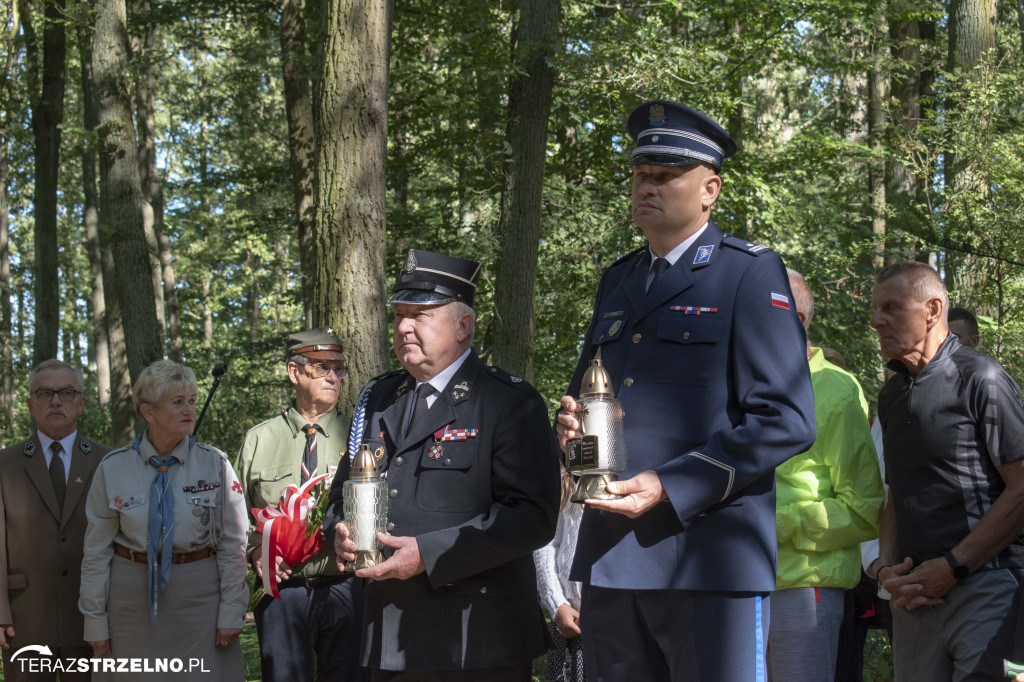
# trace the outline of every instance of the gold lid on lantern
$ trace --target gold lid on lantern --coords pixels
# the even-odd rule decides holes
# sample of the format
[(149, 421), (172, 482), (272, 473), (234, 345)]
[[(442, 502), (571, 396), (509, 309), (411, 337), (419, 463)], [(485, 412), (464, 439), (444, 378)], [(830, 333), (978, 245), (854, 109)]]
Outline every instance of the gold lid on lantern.
[(582, 379), (580, 390), (580, 398), (606, 396), (610, 397), (614, 395), (611, 386), (611, 379), (601, 360), (601, 349), (599, 346), (597, 351)]
[(359, 448), (353, 459), (352, 465), (350, 469), (349, 480), (355, 480), (368, 481), (380, 478), (377, 467), (377, 459), (371, 449), (369, 444), (363, 443)]

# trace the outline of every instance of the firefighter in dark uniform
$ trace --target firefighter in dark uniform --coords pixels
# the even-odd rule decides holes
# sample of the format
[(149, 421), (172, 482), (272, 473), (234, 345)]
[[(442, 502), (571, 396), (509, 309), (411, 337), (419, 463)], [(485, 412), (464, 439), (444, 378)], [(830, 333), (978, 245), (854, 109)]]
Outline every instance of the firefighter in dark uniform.
[(797, 316), (782, 260), (766, 247), (724, 235), (709, 218), (721, 186), (721, 162), (736, 150), (727, 132), (703, 114), (671, 101), (650, 101), (629, 116), (628, 130), (636, 145), (631, 157), (633, 218), (649, 243), (608, 268), (602, 277), (581, 356), (555, 424), (561, 445), (580, 428), (574, 413), (582, 376), (598, 349), (624, 411), (627, 471), (607, 489), (623, 498), (587, 502), (570, 577), (583, 582), (581, 624), (588, 681), (677, 680), (728, 682), (762, 680), (768, 623), (767, 594), (775, 588), (776, 558), (774, 467), (813, 444), (815, 423), (803, 328)]
[[(559, 497), (558, 455), (543, 399), (527, 382), (498, 368), (484, 365), (470, 347), (474, 325), (473, 301), (480, 263), (414, 249), (409, 253), (390, 304), (395, 310), (394, 350), (404, 369), (381, 376), (362, 392), (366, 418), (361, 441), (375, 450), (389, 490), (387, 534), (382, 534), (387, 560), (356, 575), (367, 578), (362, 659), (374, 680), (450, 680), (529, 681), (532, 660), (546, 650), (545, 626), (537, 595), (532, 551), (546, 544), (554, 535)], [(341, 520), (343, 484), (348, 476), (349, 457), (343, 459), (331, 490), (325, 530), (341, 565), (354, 559), (355, 546)]]

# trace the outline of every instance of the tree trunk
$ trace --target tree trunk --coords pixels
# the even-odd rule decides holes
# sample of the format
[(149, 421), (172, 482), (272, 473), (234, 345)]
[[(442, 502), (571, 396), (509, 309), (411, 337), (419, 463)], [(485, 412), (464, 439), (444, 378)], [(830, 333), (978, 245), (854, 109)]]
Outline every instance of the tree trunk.
[(870, 47), (871, 53), (871, 69), (868, 75), (868, 139), (872, 154), (868, 170), (868, 176), (872, 229), (876, 245), (872, 260), (872, 266), (877, 269), (884, 267), (884, 251), (886, 232), (886, 163), (884, 145), (884, 133), (885, 121), (884, 104), (886, 97), (885, 86), (887, 79), (884, 51), (884, 38), (887, 34), (884, 14), (880, 6), (873, 13), (872, 21), (874, 30)]
[(509, 84), (507, 142), (511, 155), (506, 160), (498, 226), (499, 250), (495, 287), (495, 326), (493, 359), (496, 365), (532, 380), (532, 348), (536, 301), (535, 293), (548, 122), (555, 72), (551, 65), (557, 53), (560, 0), (522, 0), (518, 25), (513, 34), (512, 56), (513, 66)]
[(65, 28), (66, 0), (45, 0), (44, 5), (43, 43), (41, 56), (31, 20), (31, 13), (28, 0), (18, 0), (26, 46), (28, 87), (30, 92), (35, 165), (33, 208), (35, 213), (34, 232), (35, 260), (34, 275), (35, 289), (34, 364), (56, 357), (58, 348), (58, 331), (60, 308), (57, 230), (59, 157), (63, 117), (66, 68), (66, 45)]
[(306, 41), (305, 0), (283, 0), (282, 5), (280, 37), (283, 69), (283, 86), (289, 138), (289, 148), (294, 207), (296, 218), (301, 271), (302, 296), (305, 324), (310, 326), (312, 317), (311, 273), (314, 269), (315, 252), (312, 243), (313, 201), (313, 118), (309, 76), (310, 70)]
[(138, 171), (138, 159), (129, 85), (127, 81), (129, 47), (124, 0), (98, 0), (93, 51), (93, 66), (97, 95), (104, 215), (117, 242), (117, 248), (113, 250), (124, 325), (131, 333), (125, 335), (128, 368), (134, 382), (146, 365), (163, 356), (163, 352), (152, 289), (147, 248), (142, 217), (142, 196)]
[(351, 378), (346, 384), (347, 393), (338, 402), (350, 413), (364, 382), (387, 368), (387, 326), (385, 318), (385, 178), (389, 42), (391, 3), (387, 0), (338, 0), (327, 3), (322, 25), (320, 58), (314, 98), (314, 120), (316, 145), (314, 151), (314, 215), (312, 247), (316, 256), (312, 277), (312, 326), (332, 325), (345, 342)]
[(13, 109), (12, 78), (17, 53), (14, 47), (13, 35), (6, 43), (6, 59), (0, 83), (0, 100), (3, 104), (0, 120), (0, 341), (0, 427), (0, 433), (11, 434), (13, 425), (12, 421), (15, 399), (12, 344), (13, 320), (11, 297), (9, 213), (10, 209), (9, 192), (10, 168), (8, 160), (11, 147), (11, 121), (15, 120)]
[[(904, 132), (910, 138), (914, 137), (922, 118), (921, 103), (922, 72), (920, 68), (921, 50), (921, 39), (918, 20), (901, 15), (889, 17), (889, 34), (891, 45), (890, 89), (895, 110), (895, 128)], [(886, 200), (892, 207), (893, 222), (909, 220), (914, 213), (909, 209), (918, 200), (921, 189), (921, 184), (913, 168), (903, 163), (899, 155), (889, 154), (887, 158), (886, 173)], [(899, 230), (898, 223), (894, 229)]]
[[(90, 268), (92, 321), (93, 331), (91, 351), (95, 363), (98, 389), (98, 398), (101, 409), (107, 409), (110, 402), (110, 369), (103, 271), (99, 234), (99, 208), (95, 160), (96, 152), (92, 145), (87, 143), (82, 148), (83, 217), (86, 237), (86, 249)], [(84, 129), (90, 133), (95, 130), (98, 120), (96, 108), (91, 59), (92, 49), (92, 37), (87, 21), (81, 21), (78, 27), (78, 41), (80, 54), (83, 118)]]
[[(950, 72), (969, 72), (982, 63), (988, 53), (996, 48), (996, 0), (952, 0), (949, 15), (949, 45), (947, 66)], [(982, 179), (976, 175), (963, 157), (950, 148), (945, 155), (945, 174), (949, 223), (955, 231), (956, 240), (968, 244), (978, 244), (981, 236), (955, 218), (959, 214), (970, 214), (974, 207), (988, 192)], [(950, 252), (947, 259), (947, 287), (954, 290), (959, 303), (973, 309), (975, 313), (990, 315), (996, 312), (979, 298), (994, 273), (993, 263), (982, 257)], [(947, 104), (947, 114), (952, 126), (956, 126), (960, 104), (951, 100)]]
[[(155, 300), (163, 337), (169, 337), (170, 345), (169, 357), (178, 362), (182, 362), (181, 316), (176, 287), (176, 278), (171, 259), (169, 243), (164, 226), (164, 208), (163, 185), (157, 167), (156, 133), (154, 116), (157, 85), (157, 67), (153, 49), (156, 37), (156, 27), (151, 21), (146, 27), (140, 42), (139, 69), (136, 84), (137, 117), (139, 130), (140, 182), (143, 196), (144, 224), (151, 257), (156, 259), (153, 276)], [(149, 2), (143, 2), (140, 8), (142, 13), (148, 15), (151, 7)]]
[[(9, 245), (9, 197), (8, 188), (9, 174), (8, 155), (10, 142), (7, 129), (0, 131), (0, 341), (0, 419), (0, 433), (6, 434), (11, 432), (11, 420), (14, 407), (15, 397), (13, 379), (12, 328), (12, 320)], [(3, 119), (5, 123), (12, 119), (5, 115)], [(4, 97), (5, 103), (9, 103), (11, 99)]]

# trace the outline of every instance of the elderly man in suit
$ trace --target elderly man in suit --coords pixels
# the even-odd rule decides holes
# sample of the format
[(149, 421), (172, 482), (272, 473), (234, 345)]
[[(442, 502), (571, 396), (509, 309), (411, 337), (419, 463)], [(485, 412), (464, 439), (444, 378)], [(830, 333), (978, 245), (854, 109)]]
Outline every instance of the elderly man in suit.
[[(409, 253), (390, 303), (395, 311), (393, 347), (404, 369), (379, 376), (364, 389), (357, 412), (354, 441), (368, 445), (378, 458), (388, 484), (388, 534), (381, 534), (386, 560), (372, 567), (357, 569), (356, 576), (374, 579), (365, 586), (363, 657), (374, 682), (529, 682), (532, 661), (545, 650), (545, 625), (538, 599), (532, 552), (553, 538), (559, 497), (559, 477), (555, 445), (543, 399), (527, 382), (498, 368), (485, 366), (471, 348), (474, 321), (473, 300), (481, 265), (477, 262), (413, 249)], [(356, 559), (354, 543), (341, 519), (351, 458), (343, 457), (331, 490), (325, 530), (342, 566)], [(357, 419), (364, 404), (366, 420)]]
[[(81, 371), (59, 360), (45, 360), (30, 373), (28, 407), (38, 427), (35, 435), (0, 452), (0, 646), (3, 650), (4, 675), (7, 682), (56, 680), (55, 659), (90, 658), (91, 650), (83, 638), (83, 618), (78, 609), (80, 575), (86, 519), (84, 505), (95, 467), (109, 448), (88, 439), (77, 431), (77, 420), (85, 407)], [(22, 653), (12, 662), (11, 655), (29, 644), (47, 646), (52, 655), (45, 665), (32, 665), (29, 660), (35, 653)], [(89, 672), (61, 672), (61, 680), (89, 680)]]

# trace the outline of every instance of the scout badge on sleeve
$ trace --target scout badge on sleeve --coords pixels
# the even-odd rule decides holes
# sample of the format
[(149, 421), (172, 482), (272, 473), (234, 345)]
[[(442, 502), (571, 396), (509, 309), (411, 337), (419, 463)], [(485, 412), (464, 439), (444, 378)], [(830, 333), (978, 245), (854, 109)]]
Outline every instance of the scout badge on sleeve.
[(263, 535), (262, 551), (263, 583), (264, 590), (275, 598), (280, 599), (274, 568), (279, 555), (289, 565), (294, 566), (312, 557), (325, 544), (322, 533), (307, 534), (306, 522), (310, 511), (316, 504), (316, 500), (310, 493), (313, 487), (327, 478), (329, 474), (321, 474), (304, 483), (300, 488), (290, 484), (282, 493), (279, 508), (252, 509), (258, 531)]

